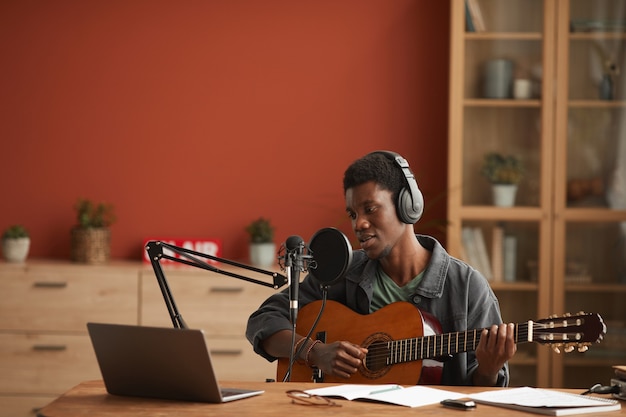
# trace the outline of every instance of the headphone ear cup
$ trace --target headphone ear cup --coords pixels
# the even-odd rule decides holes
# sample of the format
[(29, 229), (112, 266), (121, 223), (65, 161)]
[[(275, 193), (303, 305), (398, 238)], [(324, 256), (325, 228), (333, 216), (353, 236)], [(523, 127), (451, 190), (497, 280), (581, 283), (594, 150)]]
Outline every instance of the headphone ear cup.
[(396, 211), (398, 216), (401, 221), (407, 224), (415, 224), (421, 217), (423, 213), (424, 203), (424, 199), (407, 161), (400, 155), (392, 151), (381, 150), (370, 153), (372, 154), (381, 154), (392, 161), (402, 171), (407, 185), (401, 189), (396, 206)]
[(412, 194), (407, 188), (403, 188), (400, 193), (398, 198), (397, 207), (398, 216), (403, 223), (410, 224), (415, 224), (421, 217), (423, 213), (424, 202), (422, 193), (416, 186)]

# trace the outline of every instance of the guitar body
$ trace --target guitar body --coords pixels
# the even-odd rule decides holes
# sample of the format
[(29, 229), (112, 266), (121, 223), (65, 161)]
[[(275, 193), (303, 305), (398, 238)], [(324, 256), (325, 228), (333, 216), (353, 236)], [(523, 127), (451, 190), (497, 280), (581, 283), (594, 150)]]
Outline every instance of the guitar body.
[[(387, 365), (385, 361), (387, 342), (441, 333), (441, 327), (435, 319), (423, 313), (413, 305), (407, 302), (395, 302), (369, 315), (362, 315), (337, 302), (327, 301), (324, 311), (312, 336), (313, 339), (321, 339), (328, 343), (343, 340), (368, 348), (369, 352), (364, 364), (349, 380), (328, 375), (323, 375), (323, 382), (373, 384), (396, 383), (406, 385), (414, 385), (418, 383), (435, 385), (440, 382), (443, 363), (432, 360), (417, 360)], [(296, 327), (300, 334), (306, 334), (311, 328), (319, 312), (322, 302), (317, 300), (303, 307), (299, 312)], [(293, 364), (290, 381), (311, 382), (314, 370), (297, 362)], [(281, 381), (288, 370), (289, 358), (282, 358), (278, 360), (277, 377)], [(384, 350), (385, 354), (376, 354)]]

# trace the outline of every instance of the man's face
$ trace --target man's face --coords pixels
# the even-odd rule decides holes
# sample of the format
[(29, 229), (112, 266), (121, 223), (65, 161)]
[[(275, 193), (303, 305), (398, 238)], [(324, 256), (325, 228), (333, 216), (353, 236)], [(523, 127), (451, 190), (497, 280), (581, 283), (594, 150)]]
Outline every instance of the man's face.
[(360, 243), (362, 248), (370, 259), (381, 259), (389, 254), (404, 232), (405, 226), (397, 217), (395, 205), (392, 200), (392, 192), (382, 188), (375, 182), (371, 181), (348, 189), (345, 195), (347, 212), (352, 221), (352, 227)]

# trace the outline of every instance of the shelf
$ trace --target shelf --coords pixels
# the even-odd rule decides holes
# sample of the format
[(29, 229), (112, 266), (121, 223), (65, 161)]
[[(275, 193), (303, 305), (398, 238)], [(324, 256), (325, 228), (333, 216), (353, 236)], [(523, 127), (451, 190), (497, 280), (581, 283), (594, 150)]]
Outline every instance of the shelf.
[(600, 293), (613, 292), (622, 293), (626, 293), (626, 284), (607, 284), (592, 283), (588, 284), (565, 284), (565, 292), (583, 292), (587, 293), (589, 292)]
[(522, 40), (541, 41), (543, 38), (542, 34), (538, 32), (466, 32), (466, 40), (496, 40), (500, 41), (513, 40), (515, 41)]
[(622, 40), (626, 40), (626, 33), (622, 32), (580, 32), (576, 33), (570, 33), (570, 40), (574, 41), (579, 40), (601, 40), (605, 39)]
[(626, 221), (626, 210), (615, 210), (607, 208), (603, 208), (566, 208), (563, 214), (563, 220), (567, 221), (590, 222), (617, 222)]
[(532, 292), (538, 290), (538, 284), (534, 282), (498, 282), (490, 281), (489, 283), (493, 291), (509, 291)]
[(506, 107), (529, 107), (540, 108), (541, 104), (541, 100), (537, 99), (488, 99), (468, 98), (463, 101), (464, 106), (471, 107), (499, 107), (497, 108)]
[(567, 105), (571, 108), (626, 108), (626, 100), (570, 100)]
[(528, 207), (517, 207), (503, 208), (491, 206), (462, 206), (460, 217), (464, 220), (475, 220), (490, 221), (499, 220), (503, 221), (507, 220), (512, 221), (537, 221), (542, 219), (545, 215), (540, 208)]
[[(542, 219), (544, 216), (540, 208), (536, 207), (527, 207), (519, 206), (503, 208), (490, 205), (467, 205), (461, 207), (462, 211), (461, 218), (465, 220), (505, 220), (534, 221)], [(571, 222), (604, 222), (608, 223), (615, 222), (626, 222), (626, 210), (617, 210), (606, 208), (566, 208), (561, 219)]]

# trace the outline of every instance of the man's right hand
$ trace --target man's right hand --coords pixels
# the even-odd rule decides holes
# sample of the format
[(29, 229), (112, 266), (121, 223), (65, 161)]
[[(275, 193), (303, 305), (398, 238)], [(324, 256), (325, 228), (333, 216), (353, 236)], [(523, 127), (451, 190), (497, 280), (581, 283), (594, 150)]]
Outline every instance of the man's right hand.
[(367, 353), (367, 349), (346, 341), (337, 341), (329, 344), (319, 343), (314, 345), (306, 358), (308, 366), (314, 366), (321, 370), (324, 374), (345, 378), (349, 378), (352, 374), (356, 373), (363, 362)]

